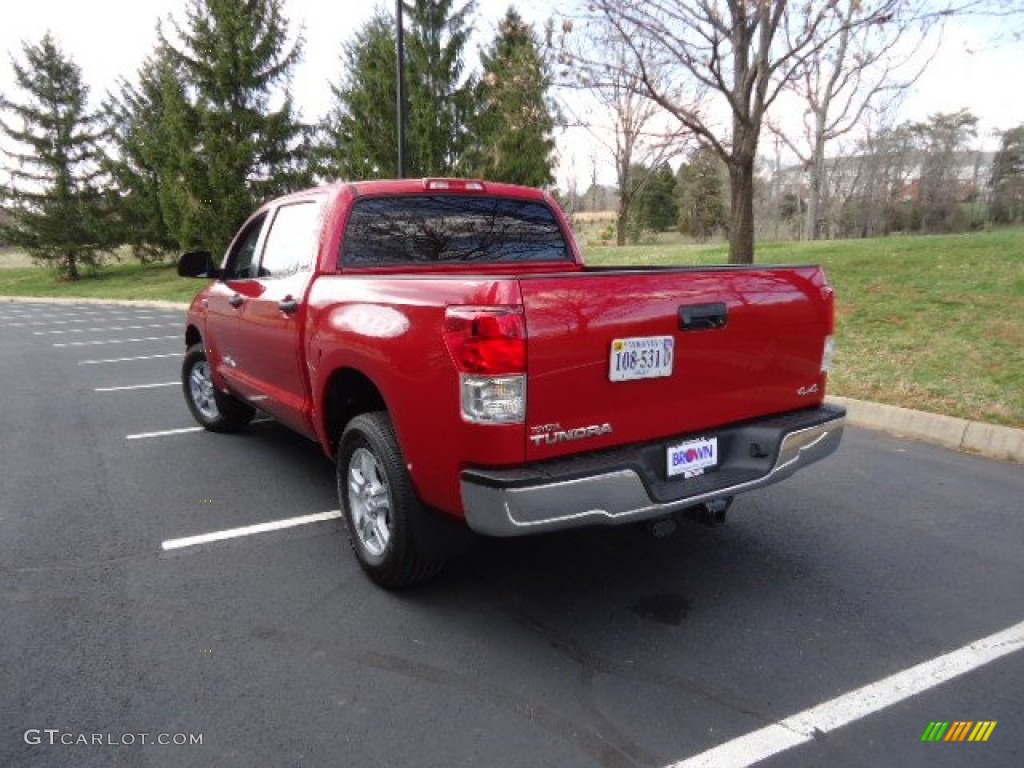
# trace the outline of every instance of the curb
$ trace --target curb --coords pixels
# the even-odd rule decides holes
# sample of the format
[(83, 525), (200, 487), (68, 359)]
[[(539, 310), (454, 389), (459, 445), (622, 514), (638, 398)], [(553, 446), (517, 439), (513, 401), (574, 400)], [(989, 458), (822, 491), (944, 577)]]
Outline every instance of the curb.
[(991, 458), (1024, 464), (1024, 429), (1019, 429), (908, 409), (901, 407), (829, 395), (828, 402), (847, 407), (847, 423), (853, 426), (882, 431), (895, 435), (919, 440), (958, 451), (976, 454)]
[[(852, 426), (876, 430), (929, 443), (962, 452), (975, 454), (990, 458), (1024, 464), (1024, 430), (909, 409), (890, 405), (830, 395), (827, 401), (847, 408), (847, 423)], [(115, 300), (96, 298), (63, 298), (0, 296), (0, 302), (16, 302), (70, 304), (80, 303), (125, 306), (146, 306), (158, 308), (187, 310), (189, 303), (157, 300)]]

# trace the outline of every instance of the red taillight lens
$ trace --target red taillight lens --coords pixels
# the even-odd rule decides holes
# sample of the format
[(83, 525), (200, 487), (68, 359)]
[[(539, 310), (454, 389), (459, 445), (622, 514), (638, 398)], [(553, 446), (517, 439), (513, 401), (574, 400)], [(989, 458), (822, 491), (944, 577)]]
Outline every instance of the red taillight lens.
[(526, 324), (521, 306), (480, 307), (464, 306), (454, 306), (446, 308), (444, 330), (446, 344), (459, 372), (491, 375), (526, 373)]

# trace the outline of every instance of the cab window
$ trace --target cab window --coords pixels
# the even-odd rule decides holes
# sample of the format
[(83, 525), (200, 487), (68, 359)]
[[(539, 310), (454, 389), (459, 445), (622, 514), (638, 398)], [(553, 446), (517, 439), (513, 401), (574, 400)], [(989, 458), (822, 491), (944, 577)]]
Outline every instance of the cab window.
[(223, 278), (229, 280), (248, 279), (252, 277), (252, 270), (263, 227), (266, 220), (266, 214), (262, 214), (249, 223), (234, 242), (225, 267)]
[(355, 203), (348, 222), (341, 260), (345, 266), (387, 266), (423, 264), (570, 261), (571, 254), (557, 219), (547, 204), (539, 201), (472, 195), (438, 194), (362, 198)]
[(320, 226), (320, 206), (318, 201), (304, 201), (281, 206), (275, 214), (266, 238), (258, 274), (260, 278), (277, 278), (289, 276), (310, 265), (316, 253), (319, 244)]

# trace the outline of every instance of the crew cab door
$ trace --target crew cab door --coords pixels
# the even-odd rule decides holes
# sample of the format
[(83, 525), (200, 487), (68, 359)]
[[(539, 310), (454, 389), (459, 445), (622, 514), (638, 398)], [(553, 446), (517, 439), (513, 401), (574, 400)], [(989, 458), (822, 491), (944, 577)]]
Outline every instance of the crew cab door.
[(238, 361), (239, 357), (239, 346), (238, 327), (245, 301), (257, 291), (258, 287), (253, 278), (254, 267), (265, 235), (267, 215), (262, 213), (247, 223), (232, 242), (219, 279), (211, 285), (206, 300), (206, 326), (204, 342), (209, 350), (208, 354), (218, 375), (224, 379), (232, 390), (237, 390), (239, 379)]
[(241, 392), (256, 406), (300, 432), (313, 434), (308, 412), (309, 393), (302, 346), (305, 320), (305, 301), (320, 240), (322, 200), (310, 199), (281, 205), (272, 212), (253, 281), (257, 289), (246, 296), (242, 309), (239, 328), (238, 363), (244, 379)]

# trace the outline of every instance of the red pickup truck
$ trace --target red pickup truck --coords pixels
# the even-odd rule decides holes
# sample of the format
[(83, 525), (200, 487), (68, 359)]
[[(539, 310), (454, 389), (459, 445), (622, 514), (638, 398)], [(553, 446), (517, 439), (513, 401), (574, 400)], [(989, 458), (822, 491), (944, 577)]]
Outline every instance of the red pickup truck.
[(280, 198), (261, 207), (241, 228), (218, 267), (208, 251), (188, 252), (179, 263), (179, 274), (210, 279), (188, 310), (182, 378), (186, 403), (200, 424), (215, 432), (241, 429), (258, 409), (317, 442), (336, 463), (341, 508), (357, 560), (373, 580), (388, 588), (411, 584), (440, 570), (452, 532), (512, 536), (583, 526), (658, 520), (694, 507), (721, 518), (732, 496), (776, 482), (837, 449), (845, 412), (823, 402), (832, 353), (833, 292), (818, 266), (759, 266), (603, 268), (585, 266), (567, 221), (549, 194), (529, 188), (457, 178), (334, 184)]

